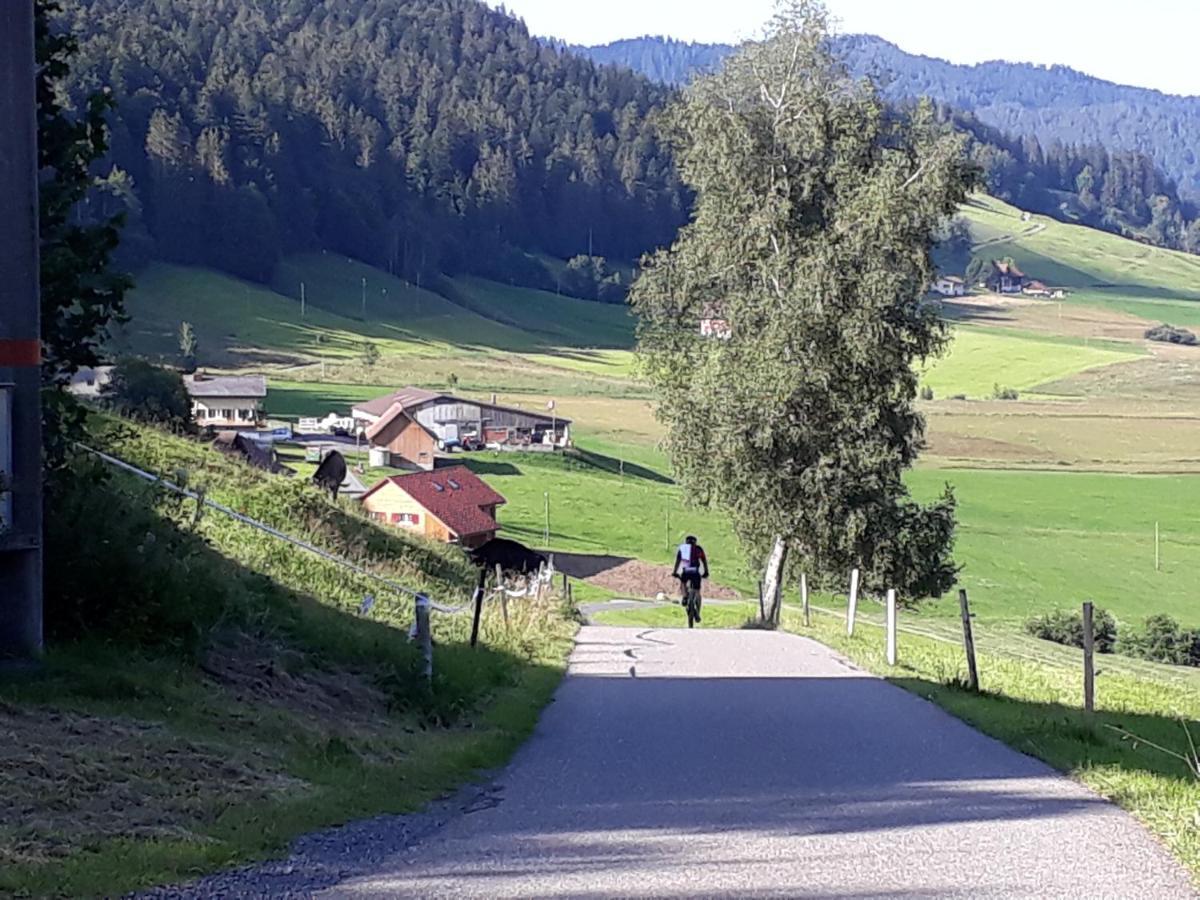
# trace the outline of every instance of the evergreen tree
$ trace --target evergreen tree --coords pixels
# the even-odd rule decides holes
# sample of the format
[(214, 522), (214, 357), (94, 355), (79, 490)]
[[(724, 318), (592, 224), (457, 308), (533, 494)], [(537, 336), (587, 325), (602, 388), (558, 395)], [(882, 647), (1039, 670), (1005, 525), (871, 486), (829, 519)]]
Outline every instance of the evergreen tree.
[[(643, 361), (657, 395), (674, 469), (693, 501), (725, 510), (753, 558), (766, 559), (765, 595), (774, 596), (788, 553), (796, 550), (809, 573), (841, 581), (852, 566), (862, 567), (869, 590), (898, 589), (909, 598), (940, 594), (953, 584), (954, 497), (950, 491), (929, 507), (911, 501), (902, 477), (922, 446), (923, 420), (914, 407), (917, 385), (913, 362), (936, 355), (946, 346), (946, 327), (922, 298), (934, 274), (931, 254), (938, 232), (964, 199), (974, 180), (961, 140), (938, 122), (926, 106), (906, 118), (890, 116), (872, 89), (853, 81), (830, 55), (825, 7), (815, 0), (784, 2), (764, 44), (741, 49), (719, 74), (696, 83), (672, 114), (684, 180), (697, 195), (694, 218), (671, 248), (650, 256), (632, 294)], [(729, 339), (704, 338), (698, 322), (714, 308), (731, 324)]]

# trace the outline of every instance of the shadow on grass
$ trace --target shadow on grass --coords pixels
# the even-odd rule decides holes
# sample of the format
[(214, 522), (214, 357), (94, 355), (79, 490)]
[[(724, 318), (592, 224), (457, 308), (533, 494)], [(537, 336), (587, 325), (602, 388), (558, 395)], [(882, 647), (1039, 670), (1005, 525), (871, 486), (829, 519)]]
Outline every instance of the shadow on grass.
[[(1178, 718), (1167, 715), (1099, 710), (1089, 720), (1080, 708), (1058, 704), (1027, 701), (992, 692), (974, 693), (958, 682), (942, 683), (923, 678), (903, 676), (887, 678), (889, 682), (930, 700), (988, 734), (1063, 771), (1072, 772), (1095, 766), (1114, 766), (1122, 770), (1146, 772), (1194, 785), (1200, 801), (1200, 781), (1183, 761), (1147, 745), (1149, 741), (1186, 756), (1190, 748), (1186, 729), (1200, 742), (1200, 721), (1193, 718)], [(1123, 737), (1124, 732), (1137, 738)]]
[(668, 485), (675, 483), (672, 479), (661, 473), (647, 467), (581, 448), (576, 448), (568, 453), (567, 459), (576, 459), (595, 469), (608, 473)]
[[(486, 645), (500, 636), (485, 620), (484, 641), (474, 650), (466, 642), (469, 618), (439, 619), (431, 689), (421, 675), (421, 656), (406, 636), (411, 604), (381, 597), (368, 618), (351, 611), (343, 594), (318, 599), (225, 556), (200, 535), (181, 528), (154, 506), (153, 493), (137, 484), (79, 479), (80, 485), (59, 496), (47, 544), (47, 628), (54, 636), (41, 669), (0, 676), (0, 733), (17, 715), (31, 772), (21, 777), (24, 755), (6, 759), (34, 794), (5, 802), (14, 817), (37, 809), (37, 826), (0, 812), (0, 895), (116, 895), (277, 853), (299, 834), (356, 818), (415, 809), (480, 770), (501, 764), (528, 734), (562, 674), (548, 659), (570, 631), (527, 626), (521, 652)], [(266, 554), (293, 553), (296, 578), (315, 578), (312, 558), (273, 544)], [(106, 528), (75, 534), (76, 515), (101, 516)], [(81, 792), (78, 761), (106, 775)], [(250, 793), (232, 792), (230, 779), (266, 786)], [(186, 769), (195, 755), (213, 761)], [(148, 772), (153, 789), (137, 791)]]

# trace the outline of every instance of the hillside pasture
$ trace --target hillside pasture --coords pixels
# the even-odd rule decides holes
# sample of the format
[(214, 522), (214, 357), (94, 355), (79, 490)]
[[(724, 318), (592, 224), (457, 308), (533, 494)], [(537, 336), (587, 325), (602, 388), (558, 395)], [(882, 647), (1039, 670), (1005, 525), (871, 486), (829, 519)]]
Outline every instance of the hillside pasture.
[(960, 325), (954, 328), (952, 343), (946, 356), (926, 363), (921, 376), (922, 384), (932, 387), (936, 397), (948, 397), (961, 394), (973, 398), (990, 396), (996, 384), (1022, 391), (1087, 370), (1137, 359), (1141, 351), (1132, 347), (1127, 348), (1109, 343), (1097, 346), (1072, 338), (1005, 332), (973, 326)]

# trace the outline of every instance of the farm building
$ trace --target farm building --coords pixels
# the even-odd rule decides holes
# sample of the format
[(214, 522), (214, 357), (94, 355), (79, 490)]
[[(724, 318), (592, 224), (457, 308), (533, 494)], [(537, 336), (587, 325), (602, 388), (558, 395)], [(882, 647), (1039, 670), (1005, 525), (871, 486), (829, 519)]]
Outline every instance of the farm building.
[(1020, 293), (1026, 282), (1026, 276), (1015, 264), (992, 260), (992, 269), (986, 280), (986, 285), (988, 289), (996, 293)]
[(79, 397), (88, 398), (94, 398), (98, 397), (102, 388), (111, 381), (113, 366), (109, 365), (93, 367), (82, 367), (73, 374), (67, 387), (69, 392)]
[(964, 296), (966, 292), (966, 285), (965, 280), (956, 276), (940, 276), (934, 283), (933, 288), (934, 292), (944, 296)]
[(700, 333), (703, 337), (727, 340), (732, 336), (732, 326), (724, 315), (724, 311), (719, 305), (711, 304), (704, 309), (700, 322)]
[(187, 391), (192, 400), (192, 412), (197, 425), (202, 427), (219, 428), (258, 427), (263, 420), (263, 406), (267, 392), (266, 377), (260, 375), (238, 376), (213, 376), (197, 373), (184, 379)]
[(1027, 296), (1042, 298), (1062, 299), (1067, 292), (1062, 288), (1054, 287), (1050, 287), (1038, 280), (1031, 280), (1022, 287), (1022, 293)]
[(408, 465), (426, 469), (433, 468), (437, 451), (475, 444), (491, 444), (529, 449), (552, 449), (569, 445), (571, 422), (550, 412), (544, 413), (460, 398), (447, 394), (409, 387), (360, 404), (352, 408), (352, 417), (367, 424), (366, 436), (372, 447), (384, 449), (391, 455), (392, 465)]
[(468, 549), (478, 548), (494, 538), (499, 528), (496, 518), (497, 507), (506, 503), (505, 498), (493, 490), (466, 467), (458, 466), (428, 472), (420, 472), (387, 478), (372, 487), (362, 498), (363, 508), (374, 521), (411, 531), (439, 541), (459, 544)]

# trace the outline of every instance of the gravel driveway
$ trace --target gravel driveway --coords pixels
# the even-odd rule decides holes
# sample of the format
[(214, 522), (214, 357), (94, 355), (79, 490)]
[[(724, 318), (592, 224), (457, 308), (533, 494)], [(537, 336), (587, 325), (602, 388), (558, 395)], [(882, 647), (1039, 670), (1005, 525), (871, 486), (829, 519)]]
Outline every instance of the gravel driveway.
[(804, 638), (766, 632), (674, 631), (584, 627), (568, 676), (534, 736), (493, 784), (465, 793), (423, 816), (382, 819), (306, 838), (286, 862), (221, 876), (164, 896), (488, 897), (666, 897), (951, 898), (1194, 898), (1185, 872), (1133, 819), (1076, 783), (982, 735), (915, 696), (857, 670), (830, 650)]

